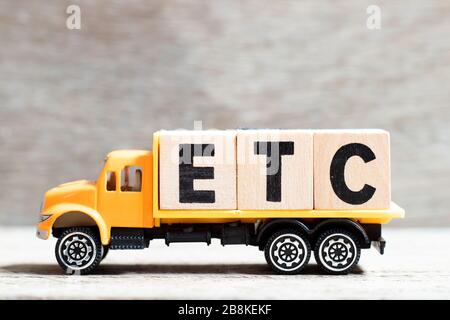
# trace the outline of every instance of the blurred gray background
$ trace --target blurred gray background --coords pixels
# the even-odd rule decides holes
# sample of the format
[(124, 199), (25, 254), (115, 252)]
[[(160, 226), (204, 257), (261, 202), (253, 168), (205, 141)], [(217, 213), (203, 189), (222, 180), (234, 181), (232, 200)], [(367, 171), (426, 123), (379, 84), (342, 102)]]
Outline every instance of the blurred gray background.
[[(171, 0), (95, 1), (60, 1), (0, 0), (0, 224), (32, 224), (36, 222), (40, 203), (45, 190), (60, 183), (82, 178), (95, 179), (108, 152), (118, 148), (151, 148), (152, 133), (158, 129), (192, 128), (194, 120), (202, 120), (204, 128), (269, 127), (294, 128), (383, 128), (391, 131), (393, 199), (407, 210), (407, 219), (394, 222), (395, 226), (450, 226), (450, 2), (446, 1), (323, 1), (229, 1), (175, 1)], [(366, 7), (371, 4), (380, 5), (382, 12), (381, 30), (368, 30)], [(66, 9), (71, 3), (81, 6), (81, 30), (68, 30)]]

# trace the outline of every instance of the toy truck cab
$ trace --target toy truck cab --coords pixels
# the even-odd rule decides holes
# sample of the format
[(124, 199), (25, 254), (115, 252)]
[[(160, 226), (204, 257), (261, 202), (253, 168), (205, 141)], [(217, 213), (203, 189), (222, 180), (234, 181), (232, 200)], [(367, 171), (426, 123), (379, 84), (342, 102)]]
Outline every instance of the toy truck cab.
[[(168, 144), (161, 140), (160, 131), (154, 134), (153, 151), (133, 150), (121, 150), (112, 152), (106, 157), (104, 165), (96, 181), (81, 180), (63, 184), (46, 192), (41, 212), (41, 220), (37, 227), (37, 237), (47, 240), (51, 234), (58, 239), (55, 252), (58, 263), (67, 273), (88, 274), (96, 268), (110, 249), (145, 249), (153, 239), (164, 239), (167, 245), (174, 242), (204, 242), (209, 245), (212, 239), (220, 239), (221, 245), (242, 244), (255, 246), (264, 251), (266, 260), (275, 272), (286, 274), (298, 274), (308, 262), (313, 251), (320, 269), (329, 274), (344, 274), (350, 272), (358, 262), (361, 249), (370, 248), (372, 244), (383, 254), (385, 242), (381, 235), (382, 225), (394, 218), (404, 217), (404, 211), (392, 202), (388, 208), (339, 208), (335, 209), (307, 208), (291, 209), (284, 207), (281, 196), (281, 206), (267, 209), (255, 208), (240, 208), (237, 199), (231, 199), (231, 207), (213, 207), (216, 203), (205, 203), (205, 198), (201, 197), (197, 204), (196, 196), (207, 194), (196, 184), (195, 179), (220, 180), (221, 165), (204, 170), (194, 162), (185, 167), (181, 159), (181, 146), (189, 145), (190, 139), (175, 143), (176, 155), (180, 146), (180, 163), (171, 164), (167, 156), (161, 153)], [(206, 193), (219, 202), (222, 194), (218, 192), (221, 188), (230, 193), (238, 193), (235, 180), (229, 180), (231, 188), (218, 185)], [(170, 179), (176, 181), (173, 187), (161, 187), (161, 179)], [(220, 155), (220, 139), (207, 145), (215, 145), (216, 151), (207, 156)], [(190, 198), (187, 202), (183, 200), (180, 194), (187, 185)], [(280, 174), (278, 183), (291, 177)], [(166, 198), (180, 203), (165, 205)], [(242, 175), (242, 170), (238, 174), (231, 172), (238, 180)], [(238, 135), (231, 133), (232, 139), (239, 139)], [(264, 193), (268, 178), (264, 177)], [(235, 164), (226, 169), (235, 170)], [(258, 184), (258, 179), (254, 179), (253, 184)], [(214, 174), (202, 175), (208, 171)], [(213, 175), (218, 171), (218, 178)]]
[(128, 150), (123, 150), (110, 153), (105, 161), (105, 165), (99, 177), (96, 185), (98, 194), (97, 207), (97, 211), (102, 213), (102, 217), (110, 228), (116, 227), (131, 228), (140, 228), (153, 226), (151, 222), (152, 184), (152, 155), (150, 151)]
[(42, 239), (47, 239), (52, 234), (59, 238), (63, 232), (69, 228), (79, 228), (90, 230), (98, 236), (102, 251), (107, 252), (111, 237), (111, 228), (118, 227), (140, 228), (153, 226), (151, 216), (145, 216), (144, 212), (151, 213), (152, 193), (152, 155), (151, 151), (131, 150), (121, 150), (112, 152), (105, 158), (104, 165), (96, 181), (81, 180), (62, 184), (46, 192), (41, 210), (41, 221), (38, 225), (37, 236)]

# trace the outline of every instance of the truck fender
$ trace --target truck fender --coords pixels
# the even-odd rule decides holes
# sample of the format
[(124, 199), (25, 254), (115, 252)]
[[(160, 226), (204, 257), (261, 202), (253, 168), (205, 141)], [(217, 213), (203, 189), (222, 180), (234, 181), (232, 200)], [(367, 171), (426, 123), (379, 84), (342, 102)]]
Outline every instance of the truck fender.
[(358, 223), (352, 220), (348, 219), (330, 219), (323, 221), (316, 225), (312, 231), (312, 233), (316, 239), (319, 236), (322, 230), (327, 229), (332, 225), (334, 226), (346, 228), (350, 231), (356, 231), (356, 235), (361, 237), (363, 241), (362, 246), (364, 248), (370, 247), (371, 242), (366, 232), (362, 226)]
[(295, 219), (274, 219), (263, 225), (257, 233), (256, 242), (258, 245), (260, 250), (264, 250), (265, 241), (271, 234), (274, 230), (282, 228), (291, 228), (299, 230), (309, 236), (311, 232), (307, 226), (300, 221)]
[(50, 228), (53, 229), (53, 225), (57, 220), (57, 219), (65, 214), (74, 213), (76, 212), (84, 214), (91, 218), (96, 224), (99, 230), (100, 236), (101, 241), (103, 245), (109, 244), (110, 238), (110, 231), (101, 215), (95, 210), (86, 206), (75, 204), (59, 204), (52, 207), (47, 210), (46, 213), (51, 215), (51, 224)]

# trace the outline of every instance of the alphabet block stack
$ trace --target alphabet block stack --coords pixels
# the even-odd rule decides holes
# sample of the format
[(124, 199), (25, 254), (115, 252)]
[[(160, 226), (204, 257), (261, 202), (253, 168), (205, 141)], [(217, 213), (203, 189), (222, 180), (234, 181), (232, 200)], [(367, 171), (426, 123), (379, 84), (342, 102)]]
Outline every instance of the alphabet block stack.
[(280, 210), (385, 209), (390, 207), (390, 164), (389, 133), (383, 130), (368, 129), (354, 130), (251, 130), (161, 131), (159, 148), (160, 162), (160, 209), (211, 209), (234, 210)]

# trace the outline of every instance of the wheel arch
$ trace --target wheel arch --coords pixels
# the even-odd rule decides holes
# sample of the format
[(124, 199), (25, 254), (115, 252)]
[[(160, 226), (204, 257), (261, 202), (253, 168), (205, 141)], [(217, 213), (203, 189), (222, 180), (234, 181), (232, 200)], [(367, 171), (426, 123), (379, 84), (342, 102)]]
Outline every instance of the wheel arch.
[(369, 237), (363, 227), (358, 223), (352, 220), (348, 219), (330, 219), (323, 221), (318, 224), (313, 228), (312, 233), (312, 243), (313, 247), (320, 234), (327, 230), (338, 227), (344, 229), (353, 233), (361, 240), (361, 248), (370, 248), (371, 242)]
[(89, 226), (90, 227), (97, 227), (100, 237), (101, 243), (105, 245), (109, 244), (110, 238), (110, 231), (106, 223), (102, 217), (97, 211), (87, 207), (78, 205), (76, 206), (58, 206), (58, 208), (52, 208), (51, 213), (53, 222), (51, 227), (53, 232), (61, 228)]
[(305, 224), (300, 221), (296, 219), (274, 219), (264, 224), (257, 233), (256, 242), (260, 250), (263, 250), (265, 245), (267, 241), (273, 233), (279, 230), (286, 228), (291, 228), (295, 229), (299, 231), (309, 238), (310, 232), (309, 228)]

